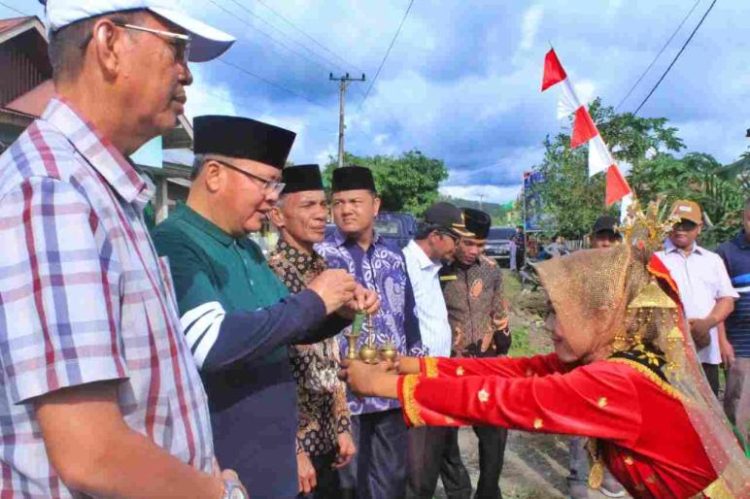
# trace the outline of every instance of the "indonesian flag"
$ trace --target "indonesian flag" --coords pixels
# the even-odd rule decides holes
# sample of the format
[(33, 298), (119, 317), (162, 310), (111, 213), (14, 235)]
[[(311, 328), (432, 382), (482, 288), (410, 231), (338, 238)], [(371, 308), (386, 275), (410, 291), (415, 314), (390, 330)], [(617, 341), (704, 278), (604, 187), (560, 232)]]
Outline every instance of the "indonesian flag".
[(610, 206), (632, 192), (627, 182), (602, 138), (586, 106), (581, 103), (571, 83), (554, 50), (550, 49), (545, 58), (542, 86), (542, 93), (554, 85), (560, 85), (561, 91), (558, 107), (558, 119), (574, 114), (571, 138), (571, 148), (575, 149), (585, 144), (589, 144), (588, 167), (590, 177), (601, 172), (606, 172), (606, 205)]

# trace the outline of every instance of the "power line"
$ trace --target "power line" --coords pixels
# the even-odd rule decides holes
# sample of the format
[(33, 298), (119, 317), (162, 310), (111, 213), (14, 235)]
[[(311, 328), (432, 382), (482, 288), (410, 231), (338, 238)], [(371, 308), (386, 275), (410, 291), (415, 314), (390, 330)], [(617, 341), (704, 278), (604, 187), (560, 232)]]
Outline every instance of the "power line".
[(310, 57), (280, 41), (262, 29), (238, 18), (236, 14), (213, 0), (208, 1), (233, 18), (240, 22), (246, 26), (257, 31), (275, 43), (281, 46), (290, 52), (291, 52), (316, 65), (325, 71), (329, 71), (330, 68), (324, 66), (319, 62), (310, 58)]
[(701, 19), (688, 38), (665, 71), (652, 89), (633, 114), (637, 115), (638, 113), (665, 78), (690, 42), (706, 18), (713, 8), (717, 1), (718, 0), (713, 0), (713, 1), (706, 11)]
[(362, 108), (376, 82), (379, 75), (399, 35), (411, 9), (414, 2), (414, 0), (410, 0), (409, 4), (394, 35), (379, 67), (358, 108), (358, 112)]
[(302, 94), (288, 88), (276, 82), (250, 71), (243, 67), (219, 57), (218, 61), (239, 71), (247, 75), (257, 79), (269, 85), (314, 104), (323, 107), (327, 107), (322, 104)]
[(702, 0), (697, 0), (687, 14), (682, 20), (669, 38), (657, 54), (649, 65), (632, 86), (624, 97), (616, 106), (615, 110), (618, 110), (622, 105), (630, 96), (634, 90), (640, 83), (646, 75), (651, 69), (681, 29), (687, 20), (692, 14)]
[[(365, 71), (350, 63), (321, 43), (296, 25), (286, 17), (267, 4), (262, 0), (255, 0), (297, 31), (327, 52), (335, 57), (351, 68), (357, 69), (360, 73)], [(340, 66), (340, 68), (345, 69)]]
[[(283, 31), (276, 26), (257, 14), (247, 7), (243, 5), (236, 0), (228, 0), (232, 3), (253, 17), (257, 19), (277, 32), (284, 36), (289, 38), (289, 40), (327, 64), (343, 68), (339, 63), (326, 57), (311, 49), (306, 45), (296, 39), (290, 37), (289, 34)], [(330, 67), (327, 67), (326, 70), (330, 70)]]
[(13, 7), (2, 2), (0, 2), (0, 5), (23, 16), (26, 17), (31, 17), (32, 15), (33, 14), (28, 14), (21, 11)]

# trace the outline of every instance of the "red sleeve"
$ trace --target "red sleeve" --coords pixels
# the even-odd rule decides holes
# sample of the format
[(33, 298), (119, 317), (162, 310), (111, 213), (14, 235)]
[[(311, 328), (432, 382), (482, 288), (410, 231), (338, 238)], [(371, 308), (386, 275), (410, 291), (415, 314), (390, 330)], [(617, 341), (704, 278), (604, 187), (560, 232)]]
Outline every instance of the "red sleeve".
[(571, 368), (560, 362), (556, 354), (521, 357), (517, 358), (505, 357), (471, 358), (426, 358), (420, 359), (420, 373), (428, 378), (441, 377), (484, 376), (498, 376), (506, 378), (519, 377), (543, 376), (555, 373), (565, 372)]
[(414, 426), (427, 425), (439, 426), (490, 425), (536, 432), (571, 434), (633, 443), (638, 436), (642, 419), (638, 393), (630, 377), (631, 371), (625, 366), (603, 361), (574, 369), (570, 373), (531, 377), (476, 376), (428, 378), (416, 375), (402, 376), (399, 380), (399, 395), (407, 423)]

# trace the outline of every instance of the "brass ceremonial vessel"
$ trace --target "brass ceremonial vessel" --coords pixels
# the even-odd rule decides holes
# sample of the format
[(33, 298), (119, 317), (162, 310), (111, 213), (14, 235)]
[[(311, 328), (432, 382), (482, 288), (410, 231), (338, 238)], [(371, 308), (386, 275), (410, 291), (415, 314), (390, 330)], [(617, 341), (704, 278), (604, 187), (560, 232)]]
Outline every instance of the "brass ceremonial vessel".
[(372, 316), (368, 314), (367, 321), (367, 340), (363, 346), (357, 349), (358, 340), (361, 334), (364, 323), (364, 314), (358, 313), (355, 317), (352, 326), (351, 332), (344, 335), (347, 339), (347, 359), (352, 360), (360, 360), (369, 364), (376, 364), (381, 360), (387, 360), (394, 361), (398, 354), (396, 347), (392, 342), (387, 342), (379, 347), (375, 343), (375, 335)]

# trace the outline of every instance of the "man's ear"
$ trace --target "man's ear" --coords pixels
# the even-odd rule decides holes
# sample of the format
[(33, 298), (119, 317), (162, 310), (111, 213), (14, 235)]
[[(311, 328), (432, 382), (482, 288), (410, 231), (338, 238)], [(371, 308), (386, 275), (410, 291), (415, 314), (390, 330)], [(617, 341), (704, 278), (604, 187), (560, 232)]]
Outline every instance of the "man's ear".
[(121, 57), (127, 35), (120, 29), (109, 19), (105, 17), (96, 22), (92, 30), (92, 38), (87, 49), (92, 51), (100, 68), (109, 79), (114, 78), (120, 69), (122, 61)]
[(279, 206), (274, 206), (269, 213), (269, 218), (273, 225), (279, 229), (285, 228), (285, 219), (282, 211)]
[(380, 213), (379, 212), (381, 205), (381, 200), (376, 194), (373, 201), (374, 213), (375, 217), (376, 216)]
[(219, 191), (225, 181), (225, 172), (221, 165), (215, 161), (209, 159), (204, 163), (203, 170), (196, 181), (202, 181), (205, 185), (207, 190), (211, 193), (215, 193)]

